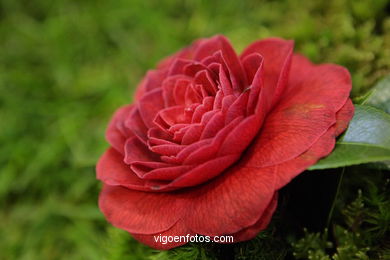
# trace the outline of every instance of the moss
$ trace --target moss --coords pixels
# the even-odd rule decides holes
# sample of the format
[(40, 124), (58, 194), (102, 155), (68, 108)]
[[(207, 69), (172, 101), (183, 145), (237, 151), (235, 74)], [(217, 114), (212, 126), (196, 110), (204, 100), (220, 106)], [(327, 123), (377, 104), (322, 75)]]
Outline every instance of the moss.
[(292, 244), (294, 249), (294, 256), (298, 259), (338, 260), (349, 259), (385, 259), (389, 254), (389, 240), (388, 236), (390, 224), (390, 206), (388, 185), (390, 179), (384, 179), (386, 180), (382, 186), (366, 178), (368, 186), (364, 195), (360, 189), (355, 200), (343, 208), (338, 209), (342, 214), (341, 219), (333, 223), (331, 233), (326, 229), (322, 232), (312, 233), (305, 230), (305, 234), (299, 241)]

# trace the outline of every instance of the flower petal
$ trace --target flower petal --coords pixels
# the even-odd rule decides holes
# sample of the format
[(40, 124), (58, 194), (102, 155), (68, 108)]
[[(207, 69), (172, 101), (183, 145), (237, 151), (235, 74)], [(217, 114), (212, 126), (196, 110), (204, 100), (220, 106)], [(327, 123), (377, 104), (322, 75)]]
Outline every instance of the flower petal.
[(97, 165), (96, 169), (97, 175), (97, 179), (101, 180), (105, 184), (113, 186), (122, 186), (130, 188), (136, 190), (149, 190), (151, 189), (144, 186), (144, 181), (138, 178), (135, 173), (131, 170), (129, 166), (123, 163), (123, 156), (111, 147), (101, 156)]
[(140, 113), (139, 109), (135, 107), (131, 112), (124, 123), (124, 124), (127, 128), (131, 130), (132, 133), (136, 136), (142, 141), (146, 143), (147, 139), (147, 133), (148, 129), (145, 124), (140, 114)]
[(117, 110), (114, 114), (108, 126), (106, 133), (106, 138), (110, 145), (114, 148), (119, 152), (123, 154), (124, 154), (124, 144), (127, 138), (133, 136), (132, 132), (131, 131), (125, 132), (122, 130), (120, 130), (120, 128), (124, 129), (125, 128), (124, 123), (126, 119), (132, 112), (135, 106), (131, 105), (127, 105), (117, 109)]
[(351, 88), (351, 81), (348, 71), (341, 67), (336, 65), (322, 65), (316, 66), (300, 56), (294, 55), (290, 76), (288, 88), (281, 98), (281, 100), (267, 117), (262, 127), (261, 134), (251, 147), (252, 156), (249, 165), (255, 167), (262, 167), (274, 165), (293, 159), (310, 148), (336, 121), (336, 114), (348, 99)]
[(156, 115), (160, 110), (164, 108), (164, 101), (162, 97), (162, 90), (161, 88), (157, 88), (147, 93), (139, 100), (138, 105), (139, 112), (147, 128), (151, 128), (151, 127), (155, 126), (153, 122), (154, 119)]
[(185, 59), (192, 60), (193, 58), (194, 51), (196, 50), (201, 40), (196, 40), (198, 41), (194, 41), (190, 46), (184, 48), (172, 55), (167, 57), (160, 62), (157, 66), (158, 69), (166, 69), (170, 67), (177, 59)]
[(323, 135), (305, 152), (294, 159), (276, 166), (277, 168), (276, 173), (278, 177), (276, 185), (276, 189), (278, 189), (290, 182), (292, 178), (293, 178), (308, 168), (313, 165), (320, 159), (330, 154), (335, 146), (335, 139), (341, 132), (345, 130), (346, 126), (345, 121), (351, 119), (351, 110), (353, 114), (353, 107), (352, 103), (349, 99), (341, 110), (337, 114), (337, 120), (336, 124), (329, 128), (327, 132)]
[(253, 225), (257, 222), (269, 204), (273, 197), (275, 192), (274, 187), (275, 176), (272, 171), (273, 169), (260, 170), (258, 169), (241, 167), (240, 164), (226, 171), (223, 175), (206, 185), (200, 186), (194, 192), (192, 200), (188, 205), (192, 205), (191, 210), (187, 210), (183, 221), (186, 221), (188, 228), (199, 234), (212, 236), (226, 234), (231, 234)]
[(144, 174), (142, 178), (144, 179), (153, 180), (159, 180), (170, 181), (175, 179), (179, 177), (185, 173), (190, 171), (193, 167), (194, 166), (182, 165), (176, 165), (178, 166), (164, 167), (154, 169)]
[(292, 159), (304, 152), (326, 132), (329, 127), (335, 123), (335, 115), (331, 110), (324, 108), (316, 104), (305, 103), (294, 106), (280, 107), (272, 112), (265, 121), (262, 128), (261, 133), (253, 143), (249, 149), (248, 156), (248, 167), (262, 167), (275, 165)]
[[(180, 194), (144, 192), (132, 190), (119, 186), (114, 186), (104, 185), (99, 197), (99, 207), (110, 223), (117, 227), (132, 233), (153, 234), (166, 231), (172, 227), (180, 218), (181, 213), (183, 210), (180, 198)], [(167, 214), (168, 211), (174, 214)]]
[(251, 84), (253, 80), (256, 73), (262, 64), (263, 62), (263, 58), (260, 54), (255, 52), (248, 55), (243, 58), (242, 63), (249, 82)]
[(353, 117), (354, 113), (354, 107), (352, 102), (351, 99), (348, 99), (342, 108), (338, 111), (336, 115), (337, 119), (336, 126), (336, 131), (335, 135), (337, 136), (344, 132), (346, 128), (347, 128), (349, 123)]
[(232, 234), (234, 238), (234, 242), (237, 242), (249, 240), (253, 238), (258, 235), (258, 233), (266, 228), (271, 220), (271, 219), (276, 208), (277, 207), (278, 195), (276, 192), (275, 194), (271, 201), (263, 213), (263, 214), (255, 224), (240, 231), (234, 234)]
[[(171, 183), (167, 185), (167, 188), (174, 188), (191, 187), (203, 183), (207, 180), (209, 180), (215, 177), (220, 174), (237, 160), (239, 156), (234, 154), (215, 158), (216, 159), (209, 160), (201, 164), (182, 174)], [(187, 167), (186, 165), (181, 167)]]
[(320, 102), (327, 101), (326, 104), (331, 107), (332, 107), (335, 112), (339, 111), (349, 97), (352, 86), (351, 76), (348, 70), (341, 66), (333, 64), (327, 64), (315, 65), (302, 55), (294, 54), (292, 61), (291, 69), (288, 88), (286, 89), (286, 93), (282, 98), (290, 98), (295, 97), (298, 92), (301, 96), (301, 100)]
[(309, 150), (305, 152), (296, 158), (278, 165), (270, 166), (276, 168), (275, 173), (277, 177), (276, 186), (275, 188), (277, 189), (281, 188), (291, 181), (292, 179), (312, 165), (316, 163), (320, 158), (324, 157), (330, 153), (333, 149), (335, 145), (335, 128), (331, 127), (322, 137), (311, 146)]
[[(169, 229), (165, 231), (151, 235), (136, 234), (132, 234), (134, 238), (138, 240), (138, 241), (148, 245), (153, 248), (159, 250), (167, 250), (186, 244), (187, 238), (187, 237), (197, 235), (191, 231), (187, 228), (185, 227), (184, 223), (179, 221), (179, 222)], [(164, 240), (160, 241), (158, 237), (159, 236), (163, 237), (160, 239), (166, 239), (162, 236), (172, 236), (170, 237), (178, 236), (182, 236), (177, 239), (178, 242), (170, 242), (164, 243), (163, 244)]]
[(294, 42), (276, 38), (270, 38), (263, 40), (257, 41), (248, 46), (243, 52), (240, 57), (242, 61), (246, 60), (248, 56), (254, 54), (252, 53), (257, 53), (263, 57), (264, 63), (264, 85), (268, 90), (272, 99), (271, 104), (276, 104), (283, 92), (287, 85), (287, 81), (290, 69), (291, 62), (291, 58), (293, 53)]
[(245, 74), (241, 64), (233, 48), (230, 43), (225, 37), (221, 35), (216, 36), (206, 40), (204, 40), (200, 43), (199, 47), (194, 55), (194, 60), (201, 61), (209, 56), (211, 56), (218, 51), (222, 51), (222, 56), (229, 70), (230, 78), (234, 88), (237, 86), (244, 87), (247, 83)]
[(158, 161), (158, 156), (154, 153), (148, 149), (147, 145), (140, 141), (138, 137), (132, 137), (127, 140), (125, 144), (125, 155), (123, 161), (127, 164), (131, 164), (135, 162), (146, 161), (150, 162), (151, 161)]
[(146, 73), (144, 85), (145, 93), (150, 91), (156, 88), (160, 88), (163, 80), (164, 80), (167, 74), (167, 71), (165, 70), (150, 70)]
[(208, 235), (212, 236), (235, 233), (243, 229), (254, 225), (259, 219), (270, 203), (274, 195), (274, 183), (275, 175), (269, 169), (260, 171), (257, 169), (245, 168), (238, 166), (230, 169), (220, 178), (215, 179), (207, 184), (175, 192), (157, 193), (136, 191), (117, 186), (104, 185), (99, 200), (99, 206), (106, 217), (113, 225), (132, 233), (148, 235), (166, 231), (178, 223), (197, 234)]

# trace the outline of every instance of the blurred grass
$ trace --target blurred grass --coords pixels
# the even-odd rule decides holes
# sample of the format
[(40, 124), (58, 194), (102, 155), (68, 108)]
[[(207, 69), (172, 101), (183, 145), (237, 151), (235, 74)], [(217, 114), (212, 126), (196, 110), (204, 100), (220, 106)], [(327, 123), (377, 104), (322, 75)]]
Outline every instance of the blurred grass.
[(109, 117), (118, 106), (131, 102), (131, 95), (135, 86), (147, 69), (151, 68), (163, 57), (190, 43), (193, 39), (221, 33), (229, 37), (238, 51), (254, 40), (270, 36), (279, 36), (296, 40), (296, 49), (316, 62), (331, 62), (346, 66), (353, 75), (354, 86), (353, 95), (360, 95), (378, 80), (390, 72), (390, 0), (363, 1), (341, 0), (302, 1), (295, 0), (273, 1), (236, 1), (232, 0), (204, 1), (109, 1), (96, 0), (69, 1), (63, 0), (0, 0), (0, 236), (0, 259), (101, 259), (106, 251), (108, 225), (97, 207), (97, 198), (100, 185), (95, 179), (94, 166), (99, 156), (107, 146), (103, 136)]

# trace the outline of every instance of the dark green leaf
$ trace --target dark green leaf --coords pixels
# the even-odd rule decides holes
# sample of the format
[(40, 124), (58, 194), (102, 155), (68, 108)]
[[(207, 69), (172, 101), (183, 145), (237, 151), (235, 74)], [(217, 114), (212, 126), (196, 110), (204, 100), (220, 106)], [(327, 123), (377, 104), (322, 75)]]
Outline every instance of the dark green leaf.
[(369, 95), (367, 100), (366, 103), (381, 109), (388, 113), (390, 113), (390, 75), (389, 75), (383, 79), (372, 89), (373, 93)]
[(343, 137), (338, 141), (334, 150), (329, 156), (321, 160), (315, 165), (309, 168), (310, 170), (334, 168), (359, 164), (390, 160), (390, 115), (370, 106), (356, 105), (355, 108), (355, 115)]
[(326, 169), (330, 168), (334, 168), (359, 164), (381, 161), (390, 160), (390, 150), (382, 147), (366, 144), (344, 143), (337, 143), (336, 147), (332, 154), (325, 158), (321, 160), (315, 165), (309, 168), (311, 170)]
[(382, 111), (372, 107), (363, 105), (355, 105), (355, 113), (353, 119), (350, 124), (342, 139), (342, 142), (355, 143), (362, 143), (373, 144), (385, 147), (390, 149), (390, 116)]

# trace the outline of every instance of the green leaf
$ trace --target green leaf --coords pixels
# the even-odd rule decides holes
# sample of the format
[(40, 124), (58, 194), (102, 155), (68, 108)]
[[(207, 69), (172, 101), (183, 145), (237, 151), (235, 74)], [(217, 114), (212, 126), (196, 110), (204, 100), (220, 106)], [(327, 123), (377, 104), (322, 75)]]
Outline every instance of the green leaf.
[(354, 104), (364, 105), (371, 97), (374, 94), (375, 90), (376, 89), (371, 89), (364, 94), (360, 96), (354, 98), (353, 101)]
[(355, 113), (353, 118), (349, 126), (342, 139), (342, 142), (355, 143), (364, 143), (382, 146), (386, 148), (390, 149), (390, 115), (382, 111), (367, 105), (355, 105)]
[(355, 105), (355, 114), (344, 136), (336, 143), (336, 147), (332, 153), (327, 157), (321, 160), (315, 165), (309, 168), (309, 170), (314, 170), (341, 167), (374, 162), (386, 161), (390, 160), (390, 116), (382, 111), (372, 107), (363, 105)]
[(335, 149), (332, 154), (325, 158), (321, 160), (315, 165), (309, 168), (309, 170), (315, 170), (341, 167), (372, 162), (390, 160), (390, 149), (380, 147), (367, 144), (341, 143), (337, 143)]
[(366, 103), (373, 106), (383, 110), (388, 113), (390, 113), (390, 75), (389, 75), (377, 83), (375, 87), (372, 89), (373, 93), (367, 97)]

